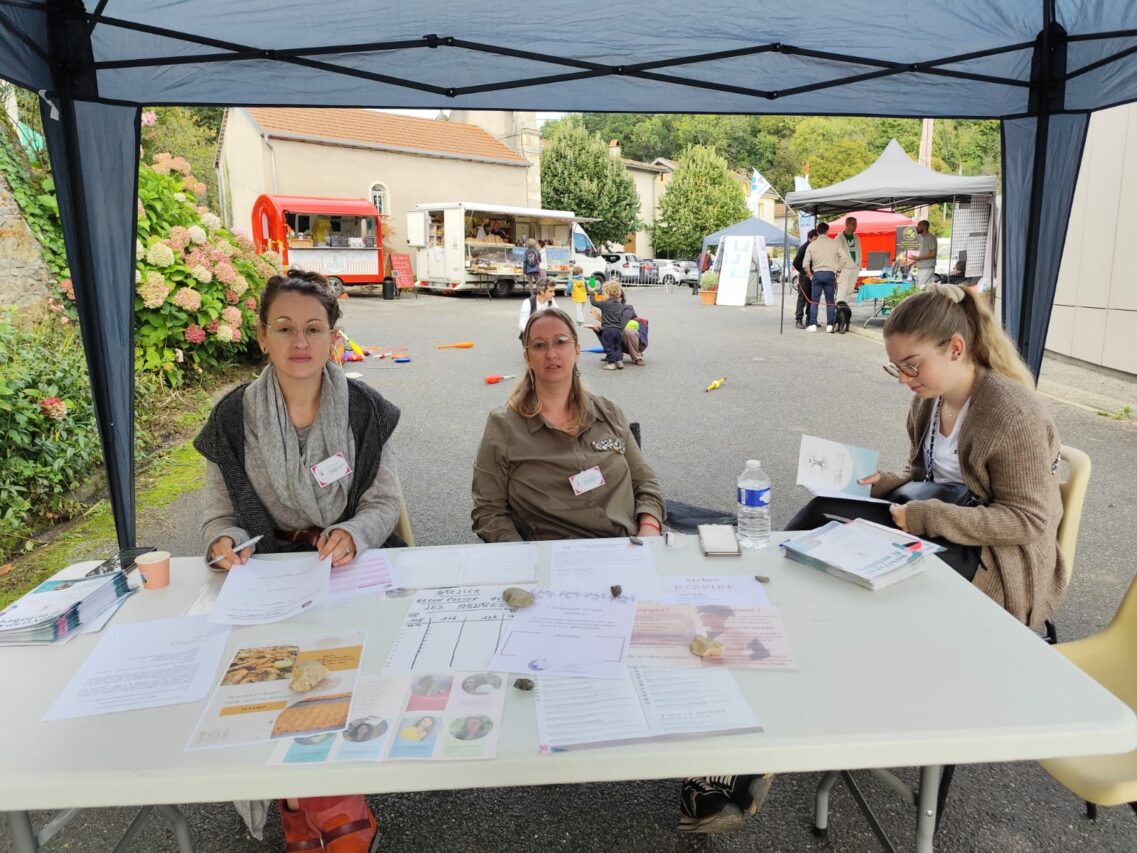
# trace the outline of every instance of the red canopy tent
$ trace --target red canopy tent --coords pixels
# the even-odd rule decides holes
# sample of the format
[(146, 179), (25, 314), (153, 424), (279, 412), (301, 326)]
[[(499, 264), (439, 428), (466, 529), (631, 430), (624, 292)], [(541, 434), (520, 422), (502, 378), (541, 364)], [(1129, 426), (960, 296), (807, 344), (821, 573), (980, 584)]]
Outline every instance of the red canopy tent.
[[(867, 210), (851, 212), (847, 215), (857, 219), (856, 234), (861, 238), (862, 248), (861, 269), (879, 269), (885, 266), (890, 266), (895, 260), (896, 229), (903, 226), (916, 225), (916, 221), (904, 215), (888, 211)], [(834, 238), (844, 230), (844, 217), (830, 222), (829, 237)], [(887, 253), (887, 262), (881, 263), (879, 258), (874, 257), (875, 253)]]

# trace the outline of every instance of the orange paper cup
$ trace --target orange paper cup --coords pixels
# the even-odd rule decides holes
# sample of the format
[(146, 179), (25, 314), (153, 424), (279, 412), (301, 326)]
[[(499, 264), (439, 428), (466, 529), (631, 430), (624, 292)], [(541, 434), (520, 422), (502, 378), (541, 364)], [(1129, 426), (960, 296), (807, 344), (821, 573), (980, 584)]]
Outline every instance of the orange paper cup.
[(165, 588), (169, 583), (170, 560), (171, 554), (165, 551), (153, 551), (139, 556), (136, 561), (143, 583), (143, 588), (150, 590)]

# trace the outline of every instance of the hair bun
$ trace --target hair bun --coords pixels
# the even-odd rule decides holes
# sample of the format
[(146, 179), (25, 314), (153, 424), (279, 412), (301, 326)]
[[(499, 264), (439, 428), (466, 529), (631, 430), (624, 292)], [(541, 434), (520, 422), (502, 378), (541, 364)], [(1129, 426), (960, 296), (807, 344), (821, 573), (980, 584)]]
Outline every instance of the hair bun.
[(964, 297), (964, 289), (954, 284), (931, 284), (925, 289), (946, 298), (957, 304), (961, 303)]

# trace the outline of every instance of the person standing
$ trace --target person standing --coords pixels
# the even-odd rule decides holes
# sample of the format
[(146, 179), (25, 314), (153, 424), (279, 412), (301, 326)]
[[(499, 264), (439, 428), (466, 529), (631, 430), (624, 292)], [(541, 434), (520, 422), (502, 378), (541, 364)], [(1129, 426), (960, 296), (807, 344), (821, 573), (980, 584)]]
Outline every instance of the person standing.
[(535, 293), (522, 302), (519, 315), (519, 334), (523, 333), (530, 316), (534, 313), (549, 308), (556, 308), (555, 297), (555, 285), (547, 279), (542, 278), (537, 283)]
[(526, 243), (526, 248), (523, 261), (523, 272), (527, 280), (531, 295), (535, 294), (536, 283), (540, 277), (541, 263), (541, 255), (539, 246), (537, 240), (529, 238)]
[(588, 292), (586, 282), (583, 276), (583, 268), (578, 265), (573, 267), (565, 292), (570, 295), (575, 307), (576, 321), (578, 326), (584, 324), (584, 306), (588, 301)]
[(803, 268), (812, 280), (812, 302), (809, 306), (807, 331), (817, 332), (817, 314), (821, 297), (825, 296), (827, 315), (826, 331), (832, 333), (834, 329), (835, 315), (835, 294), (837, 277), (849, 263), (847, 253), (839, 246), (840, 236), (835, 240), (827, 238), (829, 227), (827, 223), (820, 223), (817, 228), (818, 238), (808, 245), (803, 261)]
[(798, 272), (797, 293), (797, 301), (795, 309), (795, 327), (799, 329), (805, 329), (808, 309), (812, 288), (812, 282), (810, 276), (805, 270), (803, 264), (806, 251), (809, 245), (818, 237), (817, 229), (811, 229), (807, 235), (807, 240), (799, 245), (798, 250), (792, 263), (792, 267)]
[(917, 223), (918, 243), (915, 261), (916, 267), (916, 283), (918, 288), (923, 288), (933, 283), (938, 245), (936, 238), (930, 232), (930, 224), (928, 220), (921, 220)]
[(835, 240), (839, 247), (843, 249), (848, 257), (848, 265), (839, 277), (836, 298), (839, 301), (851, 302), (862, 263), (863, 257), (861, 240), (856, 234), (857, 222), (856, 217), (846, 217), (844, 230)]

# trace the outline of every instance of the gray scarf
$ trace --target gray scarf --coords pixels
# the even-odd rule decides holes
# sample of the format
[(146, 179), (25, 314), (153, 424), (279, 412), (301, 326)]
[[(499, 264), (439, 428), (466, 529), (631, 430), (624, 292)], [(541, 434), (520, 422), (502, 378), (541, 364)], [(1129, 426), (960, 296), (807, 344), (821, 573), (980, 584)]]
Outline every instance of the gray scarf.
[(253, 429), (246, 451), (259, 456), (275, 491), (282, 501), (322, 527), (330, 526), (338, 520), (347, 505), (351, 477), (347, 476), (321, 488), (310, 469), (334, 454), (342, 452), (350, 468), (355, 469), (355, 447), (348, 418), (348, 385), (341, 369), (330, 364), (324, 367), (320, 402), (317, 417), (309, 429), (305, 446), (302, 450), (297, 431), (289, 416), (274, 368), (270, 364), (246, 389), (245, 400)]

